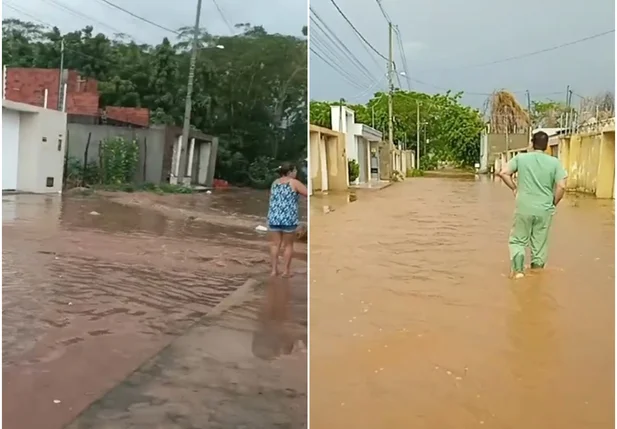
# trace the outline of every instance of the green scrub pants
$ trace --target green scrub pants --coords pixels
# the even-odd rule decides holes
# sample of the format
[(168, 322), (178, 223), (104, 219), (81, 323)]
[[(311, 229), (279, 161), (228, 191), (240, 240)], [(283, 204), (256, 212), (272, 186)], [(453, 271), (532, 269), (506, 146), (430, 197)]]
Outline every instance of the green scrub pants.
[(511, 266), (513, 273), (520, 273), (524, 272), (525, 252), (527, 247), (531, 247), (531, 268), (543, 268), (546, 264), (548, 252), (548, 239), (553, 213), (548, 213), (541, 215), (527, 215), (515, 213), (513, 224), (509, 240), (509, 247)]

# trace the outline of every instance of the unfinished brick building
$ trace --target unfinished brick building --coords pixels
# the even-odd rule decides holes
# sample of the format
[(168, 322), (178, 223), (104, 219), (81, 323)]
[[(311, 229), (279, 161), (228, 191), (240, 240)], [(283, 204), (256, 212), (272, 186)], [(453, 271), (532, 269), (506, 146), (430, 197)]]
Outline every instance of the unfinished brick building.
[(64, 89), (60, 89), (60, 69), (22, 68), (7, 68), (5, 79), (5, 99), (35, 105), (52, 109), (57, 109), (62, 106), (62, 101), (66, 102), (65, 109), (68, 115), (69, 122), (92, 123), (96, 124), (105, 123), (138, 127), (149, 127), (150, 111), (144, 108), (109, 106), (103, 109), (99, 108), (100, 98), (97, 80), (90, 78), (83, 78), (76, 70), (64, 70), (64, 83), (66, 83), (66, 99), (62, 99)]

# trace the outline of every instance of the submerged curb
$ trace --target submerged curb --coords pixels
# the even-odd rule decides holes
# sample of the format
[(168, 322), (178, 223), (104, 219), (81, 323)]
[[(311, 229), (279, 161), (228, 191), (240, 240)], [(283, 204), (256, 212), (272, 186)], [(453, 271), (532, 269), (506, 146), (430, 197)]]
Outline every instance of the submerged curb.
[(124, 383), (142, 368), (154, 360), (158, 356), (172, 346), (177, 341), (198, 325), (209, 319), (214, 319), (221, 316), (227, 310), (243, 302), (257, 286), (263, 282), (254, 278), (249, 278), (239, 287), (232, 292), (225, 298), (212, 308), (211, 310), (191, 324), (183, 331), (171, 337), (168, 342), (126, 374), (124, 378), (112, 386), (93, 400), (68, 422), (64, 425), (69, 428), (94, 405), (119, 386)]
[[(261, 284), (262, 282), (254, 278), (249, 278), (246, 282), (236, 289), (216, 305), (199, 320), (195, 323), (199, 323), (201, 320), (215, 318), (221, 316), (224, 312), (246, 300), (247, 296)], [(187, 330), (191, 329), (191, 325)]]

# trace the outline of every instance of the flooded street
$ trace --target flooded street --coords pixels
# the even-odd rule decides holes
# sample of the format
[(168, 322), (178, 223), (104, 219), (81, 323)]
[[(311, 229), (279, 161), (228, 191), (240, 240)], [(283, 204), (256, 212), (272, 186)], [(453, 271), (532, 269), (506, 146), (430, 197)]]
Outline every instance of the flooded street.
[[(212, 393), (213, 364), (208, 373), (201, 372), (187, 392), (169, 391), (152, 402), (147, 401), (146, 387), (135, 381), (130, 385), (141, 394), (118, 401), (115, 387), (150, 359), (156, 359), (161, 350), (174, 351), (173, 357), (167, 356), (147, 382), (150, 387), (165, 379), (167, 384), (178, 382), (170, 368), (177, 364), (185, 372), (204, 359), (212, 346), (219, 350), (217, 377), (234, 382), (242, 393), (257, 381), (269, 380), (274, 397), (287, 398), (286, 388), (298, 393), (290, 400), (296, 404), (297, 414), (280, 411), (293, 409), (287, 400), (275, 402), (243, 417), (271, 428), (274, 422), (299, 421), (306, 412), (300, 380), (305, 379), (306, 356), (300, 351), (293, 364), (283, 371), (252, 352), (251, 332), (261, 330), (260, 309), (271, 301), (267, 282), (262, 284), (269, 270), (268, 247), (264, 236), (255, 232), (255, 226), (264, 223), (267, 194), (259, 191), (227, 191), (219, 194), (167, 195), (118, 193), (100, 196), (3, 195), (3, 426), (12, 429), (40, 428), (61, 429), (105, 393), (117, 399), (89, 414), (88, 427), (104, 427), (114, 405), (123, 404), (122, 419), (113, 428), (155, 427), (126, 411), (134, 401), (159, 407), (157, 424), (179, 428), (169, 421), (165, 404), (199, 395), (194, 410), (186, 407), (176, 413), (201, 428), (206, 417), (195, 410), (206, 405), (215, 410), (219, 402), (232, 402), (216, 418), (225, 426), (225, 418), (238, 414), (233, 405), (234, 391), (203, 397), (205, 391)], [(299, 243), (297, 249), (292, 280), (286, 300), (275, 300), (278, 307), (293, 308), (285, 324), (292, 326), (287, 343), (306, 343), (306, 244)], [(258, 373), (246, 378), (226, 360), (255, 367)], [(188, 334), (200, 348), (176, 346)], [(227, 330), (212, 338), (213, 325), (225, 325)], [(158, 413), (143, 404), (139, 409), (152, 417)], [(248, 339), (238, 336), (237, 332), (248, 332)]]
[(324, 199), (311, 199), (311, 350), (311, 429), (356, 428), (466, 429), (471, 428), (520, 429), (608, 429), (614, 426), (614, 202), (568, 195), (559, 207), (553, 224), (548, 269), (515, 282), (507, 278), (509, 267), (507, 241), (514, 205), (511, 191), (485, 178), (475, 180), (423, 178), (408, 180), (380, 191), (362, 192), (353, 204), (331, 196), (327, 204), (331, 210), (323, 210)]

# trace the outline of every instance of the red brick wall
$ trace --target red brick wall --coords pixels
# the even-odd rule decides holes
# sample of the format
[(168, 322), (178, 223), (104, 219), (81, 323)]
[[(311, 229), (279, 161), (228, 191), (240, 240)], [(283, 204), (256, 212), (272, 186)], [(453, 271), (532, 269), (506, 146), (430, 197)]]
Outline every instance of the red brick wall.
[[(6, 99), (38, 106), (43, 106), (45, 89), (48, 89), (48, 108), (57, 108), (58, 102), (59, 69), (13, 68), (8, 68), (6, 80)], [(99, 97), (96, 79), (85, 79), (81, 82), (77, 71), (69, 70), (67, 82), (67, 113), (82, 115), (98, 115)]]
[(149, 110), (145, 108), (135, 108), (125, 107), (109, 106), (105, 109), (107, 116), (107, 118), (132, 124), (147, 127), (149, 124)]
[[(59, 69), (14, 68), (8, 68), (6, 80), (6, 99), (38, 106), (44, 106), (44, 91), (48, 88), (48, 108), (57, 109), (58, 101)], [(99, 102), (98, 83), (95, 79), (80, 79), (79, 73), (74, 70), (68, 70), (66, 109), (68, 114), (92, 116), (100, 116)], [(144, 108), (135, 108), (108, 106), (105, 110), (109, 119), (146, 127), (149, 125), (149, 110)]]
[(53, 108), (57, 108), (58, 100), (59, 71), (51, 69), (8, 68), (6, 79), (6, 98), (10, 100), (38, 106), (43, 106), (44, 96), (44, 90), (48, 88), (48, 107)]

